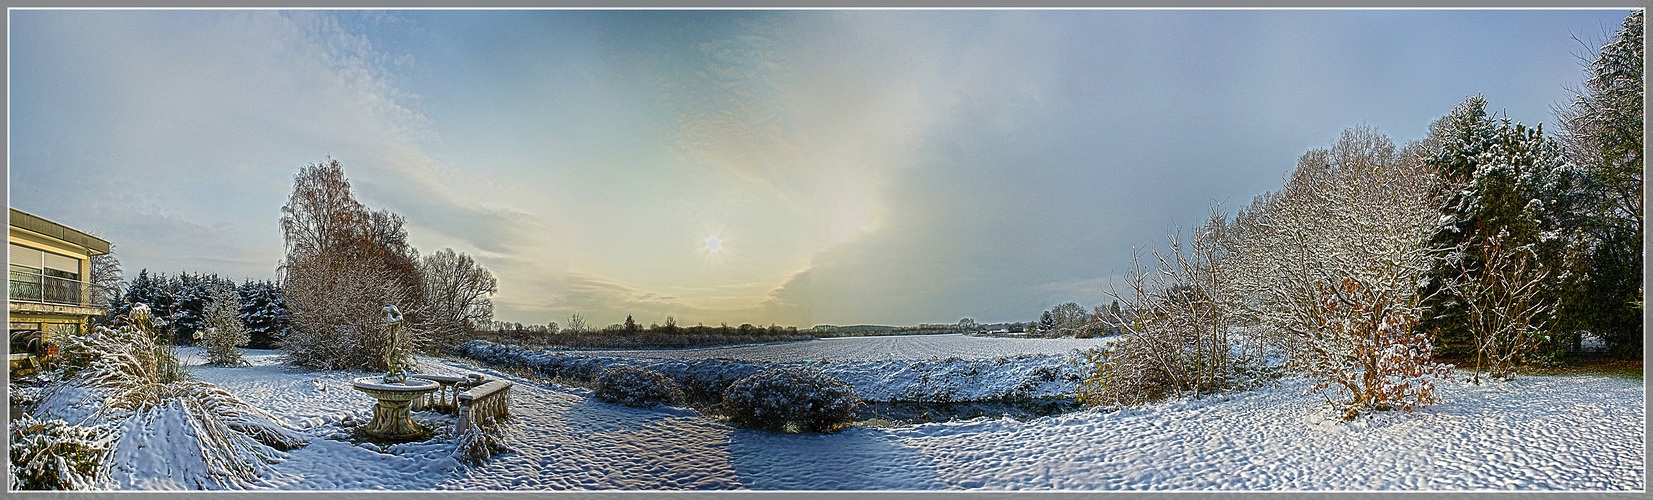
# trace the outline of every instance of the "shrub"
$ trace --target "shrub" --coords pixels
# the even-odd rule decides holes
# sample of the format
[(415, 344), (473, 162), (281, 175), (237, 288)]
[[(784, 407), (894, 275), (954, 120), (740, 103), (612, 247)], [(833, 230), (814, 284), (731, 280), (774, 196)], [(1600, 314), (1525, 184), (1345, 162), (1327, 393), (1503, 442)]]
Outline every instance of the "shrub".
[(658, 372), (645, 368), (618, 365), (605, 369), (595, 380), (595, 396), (602, 400), (634, 407), (650, 407), (661, 404), (670, 405), (681, 405), (685, 400), (682, 391), (674, 381)]
[(825, 432), (833, 430), (855, 418), (861, 399), (852, 386), (817, 369), (800, 367), (767, 370), (738, 380), (726, 389), (723, 400), (724, 407), (734, 424), (746, 427), (782, 431), (791, 426), (814, 432)]
[(495, 455), (509, 451), (504, 442), (501, 425), (494, 417), (489, 416), (483, 418), (465, 431), (460, 433), (455, 439), (455, 449), (452, 456), (458, 460), (469, 465), (479, 465)]
[(1120, 293), (1111, 283), (1107, 292), (1124, 305), (1123, 310), (1108, 309), (1109, 321), (1122, 325), (1123, 337), (1089, 356), (1095, 372), (1080, 385), (1077, 398), (1088, 404), (1108, 406), (1139, 405), (1171, 397), (1207, 395), (1251, 385), (1243, 369), (1261, 363), (1255, 356), (1235, 355), (1236, 342), (1229, 337), (1229, 327), (1238, 324), (1241, 299), (1233, 270), (1236, 241), (1226, 215), (1214, 206), (1211, 217), (1196, 229), (1187, 251), (1177, 235), (1168, 235), (1169, 249), (1151, 251), (1152, 263), (1144, 265), (1139, 252), (1123, 279), (1129, 291)]

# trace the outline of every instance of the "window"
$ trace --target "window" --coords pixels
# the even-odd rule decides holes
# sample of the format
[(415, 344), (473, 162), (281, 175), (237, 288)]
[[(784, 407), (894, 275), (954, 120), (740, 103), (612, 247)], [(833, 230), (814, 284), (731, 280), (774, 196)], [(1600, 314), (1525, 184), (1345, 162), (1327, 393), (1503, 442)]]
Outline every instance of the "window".
[(11, 243), (8, 252), (10, 299), (68, 304), (80, 304), (83, 295), (80, 269), (81, 259), (48, 252)]

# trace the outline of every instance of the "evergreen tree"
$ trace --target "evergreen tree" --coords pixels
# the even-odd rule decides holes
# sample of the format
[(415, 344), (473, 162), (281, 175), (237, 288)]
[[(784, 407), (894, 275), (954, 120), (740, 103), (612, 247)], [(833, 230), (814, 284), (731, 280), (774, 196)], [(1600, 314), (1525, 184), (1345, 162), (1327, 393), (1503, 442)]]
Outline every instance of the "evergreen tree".
[(1047, 310), (1041, 314), (1038, 324), (1038, 332), (1048, 334), (1054, 333), (1057, 325), (1057, 322), (1055, 317), (1051, 311)]
[(218, 365), (238, 365), (245, 364), (240, 351), (248, 342), (250, 338), (239, 316), (241, 306), (238, 293), (233, 286), (225, 286), (221, 282), (210, 291), (210, 302), (203, 313), (202, 326), (198, 342), (207, 349), (208, 363)]
[(280, 287), (269, 281), (248, 281), (239, 288), (241, 304), (240, 318), (250, 337), (248, 347), (256, 349), (272, 349), (278, 347), (280, 339), (284, 337), (291, 322), (291, 314), (285, 306)]
[[(1420, 326), (1434, 334), (1439, 353), (1450, 356), (1471, 355), (1473, 343), (1467, 325), (1465, 297), (1445, 292), (1450, 281), (1472, 281), (1482, 268), (1490, 238), (1503, 233), (1502, 246), (1536, 254), (1535, 266), (1549, 273), (1538, 300), (1557, 303), (1570, 276), (1565, 273), (1564, 259), (1571, 244), (1577, 223), (1571, 211), (1578, 195), (1575, 171), (1563, 158), (1559, 144), (1544, 137), (1541, 128), (1528, 128), (1505, 119), (1495, 120), (1486, 113), (1486, 100), (1476, 95), (1457, 106), (1451, 114), (1431, 126), (1431, 147), (1423, 161), (1445, 185), (1443, 192), (1449, 194), (1441, 210), (1440, 223), (1428, 245), (1447, 256), (1430, 271), (1424, 290), (1428, 312)], [(1537, 327), (1546, 331), (1553, 326), (1548, 318), (1537, 318)]]
[(1596, 332), (1617, 356), (1640, 359), (1642, 350), (1643, 194), (1643, 16), (1643, 10), (1633, 10), (1615, 37), (1601, 48), (1590, 66), (1584, 90), (1575, 94), (1571, 107), (1556, 110), (1562, 124), (1560, 137), (1569, 160), (1583, 170), (1586, 190), (1577, 210), (1584, 216), (1578, 272), (1582, 275), (1562, 306), (1560, 322), (1567, 328)]
[(168, 331), (171, 314), (175, 304), (175, 299), (169, 278), (163, 273), (150, 274), (146, 269), (142, 269), (139, 275), (133, 279), (127, 290), (126, 297), (119, 311), (123, 318), (137, 303), (148, 306), (154, 326), (159, 331)]

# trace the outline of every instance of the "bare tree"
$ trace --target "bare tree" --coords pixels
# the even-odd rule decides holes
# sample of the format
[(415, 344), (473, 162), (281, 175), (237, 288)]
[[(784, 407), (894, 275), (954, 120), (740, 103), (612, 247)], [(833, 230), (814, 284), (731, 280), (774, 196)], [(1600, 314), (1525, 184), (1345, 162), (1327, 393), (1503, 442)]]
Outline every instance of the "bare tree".
[(1093, 404), (1116, 406), (1141, 404), (1167, 397), (1197, 396), (1221, 391), (1246, 383), (1236, 377), (1238, 367), (1232, 353), (1228, 329), (1234, 325), (1239, 306), (1228, 266), (1232, 249), (1228, 245), (1226, 215), (1213, 206), (1211, 218), (1197, 228), (1186, 252), (1176, 234), (1170, 236), (1167, 250), (1151, 249), (1152, 266), (1143, 266), (1140, 253), (1133, 257), (1132, 269), (1125, 274), (1125, 292), (1111, 284), (1107, 293), (1125, 305), (1121, 310), (1105, 309), (1121, 327), (1125, 336), (1094, 354), (1091, 360), (1096, 373), (1079, 388), (1080, 399)]
[(1346, 131), (1332, 148), (1304, 153), (1283, 191), (1259, 197), (1237, 220), (1243, 237), (1236, 265), (1248, 323), (1288, 355), (1288, 367), (1304, 370), (1320, 380), (1313, 392), (1334, 388), (1345, 392), (1350, 410), (1408, 408), (1433, 403), (1433, 379), (1446, 377), (1450, 367), (1433, 363), (1431, 341), (1415, 327), (1422, 314), (1416, 287), (1438, 256), (1424, 245), (1436, 218), (1437, 186), (1411, 150), (1398, 151), (1388, 139), (1370, 128), (1359, 127)]
[(423, 287), (433, 342), (444, 347), (463, 341), (479, 325), (484, 325), (492, 320), (493, 306), (488, 297), (497, 291), (497, 281), (489, 271), (478, 264), (468, 255), (446, 248), (424, 258), (420, 263), (419, 272), (423, 277)]
[(114, 316), (125, 312), (119, 303), (124, 295), (123, 284), (123, 272), (120, 261), (113, 252), (115, 246), (111, 244), (111, 252), (107, 254), (91, 256), (91, 270), (88, 280), (92, 287), (90, 299), (93, 305), (107, 308), (106, 315), (100, 318), (100, 322), (107, 324), (112, 322)]
[(1448, 293), (1454, 294), (1465, 307), (1476, 348), (1476, 368), (1473, 380), (1479, 384), (1483, 368), (1491, 378), (1507, 380), (1514, 378), (1516, 368), (1535, 352), (1544, 339), (1537, 327), (1555, 312), (1556, 303), (1542, 297), (1542, 285), (1551, 275), (1531, 248), (1507, 245), (1507, 236), (1501, 233), (1488, 239), (1479, 253), (1485, 257), (1478, 270), (1471, 271), (1461, 258), (1463, 251), (1456, 252), (1454, 261), (1463, 272), (1460, 278), (1447, 284)]

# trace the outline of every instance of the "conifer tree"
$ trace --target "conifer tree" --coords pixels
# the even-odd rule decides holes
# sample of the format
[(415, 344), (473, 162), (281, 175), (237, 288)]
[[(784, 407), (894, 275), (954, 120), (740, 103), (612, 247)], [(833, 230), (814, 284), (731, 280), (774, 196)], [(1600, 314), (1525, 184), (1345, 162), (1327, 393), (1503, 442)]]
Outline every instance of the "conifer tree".
[(1582, 275), (1565, 299), (1559, 319), (1563, 327), (1594, 332), (1602, 337), (1616, 356), (1640, 359), (1642, 350), (1643, 194), (1643, 59), (1644, 55), (1643, 10), (1632, 10), (1613, 39), (1603, 46), (1589, 65), (1589, 75), (1582, 90), (1576, 93), (1570, 107), (1555, 110), (1561, 124), (1559, 137), (1569, 161), (1579, 166), (1583, 173), (1584, 193), (1576, 211), (1583, 215), (1577, 272)]

